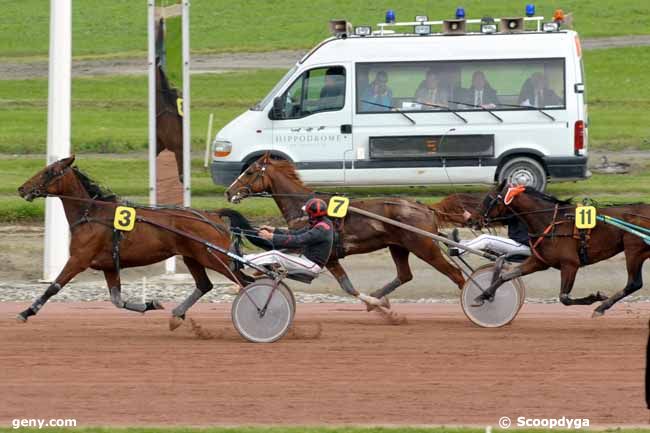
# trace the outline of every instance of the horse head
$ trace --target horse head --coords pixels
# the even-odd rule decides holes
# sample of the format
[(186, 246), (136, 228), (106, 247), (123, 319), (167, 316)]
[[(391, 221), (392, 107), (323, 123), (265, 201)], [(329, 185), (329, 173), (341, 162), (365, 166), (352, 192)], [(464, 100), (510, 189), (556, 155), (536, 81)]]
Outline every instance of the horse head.
[(225, 196), (228, 201), (234, 203), (238, 203), (245, 198), (254, 194), (267, 193), (272, 193), (272, 180), (278, 178), (282, 171), (281, 166), (283, 161), (280, 161), (273, 158), (270, 152), (266, 152), (263, 156), (247, 167), (233, 183), (228, 188), (225, 192)]
[(494, 219), (507, 216), (512, 212), (508, 209), (509, 201), (507, 204), (504, 200), (509, 191), (514, 188), (521, 193), (521, 189), (525, 189), (526, 187), (510, 185), (504, 180), (487, 193), (479, 207), (472, 211), (469, 224), (478, 227), (482, 227), (487, 225)]
[(76, 156), (71, 156), (57, 161), (47, 166), (34, 175), (21, 186), (17, 189), (20, 196), (28, 201), (32, 201), (34, 198), (45, 197), (48, 195), (60, 195), (65, 191), (67, 182), (69, 176), (75, 176), (71, 169)]

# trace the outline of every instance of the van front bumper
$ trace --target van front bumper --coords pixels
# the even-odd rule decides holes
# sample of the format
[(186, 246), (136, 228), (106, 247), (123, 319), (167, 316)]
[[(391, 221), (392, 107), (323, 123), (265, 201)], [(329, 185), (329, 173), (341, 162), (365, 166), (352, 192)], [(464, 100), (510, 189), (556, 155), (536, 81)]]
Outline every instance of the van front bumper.
[(239, 162), (217, 161), (213, 161), (211, 164), (211, 175), (214, 183), (218, 185), (230, 186), (241, 173), (243, 167), (243, 163)]
[(584, 156), (572, 156), (568, 157), (544, 157), (543, 160), (549, 176), (553, 180), (560, 180), (565, 181), (586, 179), (591, 176), (591, 172), (588, 170), (587, 163), (588, 158)]

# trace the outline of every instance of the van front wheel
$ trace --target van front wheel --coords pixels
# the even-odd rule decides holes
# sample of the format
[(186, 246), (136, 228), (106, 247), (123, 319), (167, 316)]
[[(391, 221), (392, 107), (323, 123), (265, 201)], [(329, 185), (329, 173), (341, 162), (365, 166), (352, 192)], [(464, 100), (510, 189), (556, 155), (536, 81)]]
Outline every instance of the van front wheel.
[(537, 161), (528, 157), (516, 157), (504, 163), (500, 170), (498, 178), (499, 182), (506, 180), (510, 183), (521, 185), (530, 186), (539, 191), (544, 191), (547, 183), (547, 177), (543, 166)]

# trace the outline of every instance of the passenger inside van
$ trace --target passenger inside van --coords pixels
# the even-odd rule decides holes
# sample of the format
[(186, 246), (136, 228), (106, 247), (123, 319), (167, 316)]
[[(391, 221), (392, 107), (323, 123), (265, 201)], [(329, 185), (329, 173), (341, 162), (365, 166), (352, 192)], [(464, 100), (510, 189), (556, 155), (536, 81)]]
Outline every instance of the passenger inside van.
[(440, 108), (438, 106), (446, 107), (448, 104), (448, 91), (441, 85), (441, 81), (437, 73), (432, 69), (427, 69), (425, 80), (422, 81), (418, 87), (415, 94), (415, 98), (418, 103), (430, 105), (425, 105), (425, 109), (433, 109)]
[(544, 73), (540, 72), (535, 72), (524, 83), (521, 90), (518, 101), (518, 105), (527, 106), (542, 107), (562, 105), (562, 99), (548, 86), (548, 82)]
[(490, 109), (496, 108), (499, 102), (496, 90), (490, 85), (482, 71), (475, 71), (472, 76), (472, 86), (468, 89), (459, 89), (462, 96), (461, 101), (468, 105)]
[(393, 96), (392, 91), (388, 86), (388, 76), (386, 72), (382, 70), (378, 71), (374, 80), (364, 94), (362, 110), (365, 111), (389, 111), (392, 107), (392, 100)]

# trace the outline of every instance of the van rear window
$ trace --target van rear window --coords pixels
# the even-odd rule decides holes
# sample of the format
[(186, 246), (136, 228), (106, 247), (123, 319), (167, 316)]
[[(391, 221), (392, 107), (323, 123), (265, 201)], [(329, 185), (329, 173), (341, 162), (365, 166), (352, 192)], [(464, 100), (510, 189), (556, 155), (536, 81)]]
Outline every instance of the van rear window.
[(448, 62), (416, 62), (358, 63), (356, 70), (357, 113), (374, 113), (397, 109), (404, 111), (442, 110), (448, 109), (467, 111), (488, 109), (495, 110), (514, 110), (532, 107), (548, 109), (565, 109), (565, 64), (563, 58), (546, 59), (519, 59), (458, 61)]

